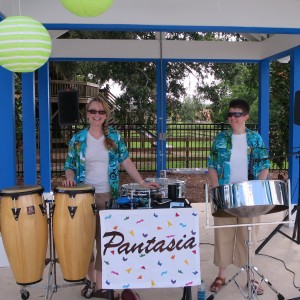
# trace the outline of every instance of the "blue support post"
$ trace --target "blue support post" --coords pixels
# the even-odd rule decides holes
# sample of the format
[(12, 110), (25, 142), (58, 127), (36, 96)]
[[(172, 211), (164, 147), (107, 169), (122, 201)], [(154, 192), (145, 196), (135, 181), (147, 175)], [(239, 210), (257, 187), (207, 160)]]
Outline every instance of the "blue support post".
[(156, 63), (157, 67), (156, 69), (157, 79), (157, 135), (157, 143), (156, 147), (157, 159), (157, 177), (160, 177), (160, 170), (166, 170), (167, 166), (166, 161), (166, 65), (166, 61), (160, 60)]
[[(291, 54), (290, 67), (290, 80), (291, 84), (290, 89), (290, 100), (289, 123), (289, 152), (295, 152), (299, 151), (300, 147), (300, 126), (295, 124), (294, 123), (294, 113), (295, 92), (300, 90), (300, 47), (298, 47), (293, 50)], [(295, 155), (291, 155), (288, 159), (289, 165), (289, 176), (291, 184), (292, 203), (297, 205), (299, 194), (299, 175), (300, 171), (299, 169), (300, 161), (300, 157)]]
[(38, 70), (38, 75), (39, 85), (38, 89), (39, 101), (39, 115), (40, 137), (40, 164), (41, 184), (46, 192), (51, 192), (51, 155), (50, 132), (50, 97), (49, 88), (50, 84), (49, 73), (49, 62), (48, 62)]
[(15, 100), (14, 77), (14, 73), (7, 70), (0, 66), (0, 132), (1, 136), (0, 151), (0, 189), (8, 187), (15, 186), (17, 181), (16, 180), (16, 137), (15, 114)]
[(258, 114), (258, 118), (259, 122), (258, 126), (258, 130), (264, 141), (266, 147), (269, 151), (269, 140), (270, 118), (270, 64), (268, 60), (262, 60), (259, 65), (259, 91)]
[(35, 103), (35, 77), (33, 72), (28, 73), (22, 73), (22, 112), (23, 134), (23, 151), (24, 173), (24, 185), (37, 185), (37, 162), (36, 139), (36, 126)]

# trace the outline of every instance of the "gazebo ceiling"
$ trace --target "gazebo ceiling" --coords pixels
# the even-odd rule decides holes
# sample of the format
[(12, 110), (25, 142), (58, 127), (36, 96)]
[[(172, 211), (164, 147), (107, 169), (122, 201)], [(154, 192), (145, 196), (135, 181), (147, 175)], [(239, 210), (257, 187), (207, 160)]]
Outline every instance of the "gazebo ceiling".
[[(43, 23), (50, 32), (53, 42), (53, 48), (51, 56), (53, 60), (71, 59), (150, 60), (163, 58), (168, 60), (197, 61), (259, 61), (263, 59), (274, 59), (289, 55), (289, 50), (300, 45), (300, 0), (253, 0), (249, 1), (231, 0), (116, 0), (109, 10), (99, 16), (90, 18), (83, 18), (72, 14), (63, 7), (59, 0), (0, 0), (0, 13), (3, 18), (14, 15), (24, 15), (29, 16)], [(91, 30), (148, 31), (173, 32), (188, 31), (241, 33), (245, 38), (245, 42), (185, 41), (173, 41), (164, 39), (148, 40), (82, 40), (58, 39), (65, 31), (74, 29), (83, 30)]]

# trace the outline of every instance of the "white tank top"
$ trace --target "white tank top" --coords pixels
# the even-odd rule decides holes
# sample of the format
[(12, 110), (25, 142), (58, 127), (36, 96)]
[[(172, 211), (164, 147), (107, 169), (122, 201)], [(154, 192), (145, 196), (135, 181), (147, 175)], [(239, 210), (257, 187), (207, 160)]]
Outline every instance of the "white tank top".
[(234, 134), (232, 136), (232, 151), (230, 161), (230, 183), (235, 183), (244, 181), (248, 181), (248, 165), (247, 148), (247, 144), (246, 133), (238, 135)]
[(105, 137), (103, 136), (98, 140), (93, 137), (88, 132), (87, 139), (87, 144), (85, 164), (85, 183), (94, 186), (96, 193), (103, 193), (110, 192), (109, 175), (108, 171), (109, 157), (108, 151), (105, 147), (104, 143)]

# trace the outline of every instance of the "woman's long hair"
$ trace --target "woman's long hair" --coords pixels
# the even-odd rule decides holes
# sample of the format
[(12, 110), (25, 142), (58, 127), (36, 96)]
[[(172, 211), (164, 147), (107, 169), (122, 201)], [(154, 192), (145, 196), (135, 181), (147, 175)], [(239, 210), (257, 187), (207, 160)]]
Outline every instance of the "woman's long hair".
[(102, 125), (102, 128), (105, 138), (104, 144), (107, 149), (109, 150), (114, 149), (114, 150), (116, 149), (116, 145), (114, 141), (110, 138), (108, 136), (108, 121), (110, 113), (110, 109), (107, 103), (104, 99), (99, 96), (97, 96), (89, 101), (87, 105), (87, 110), (89, 110), (90, 105), (95, 102), (101, 104), (102, 104), (104, 111), (105, 109), (106, 115), (106, 119)]

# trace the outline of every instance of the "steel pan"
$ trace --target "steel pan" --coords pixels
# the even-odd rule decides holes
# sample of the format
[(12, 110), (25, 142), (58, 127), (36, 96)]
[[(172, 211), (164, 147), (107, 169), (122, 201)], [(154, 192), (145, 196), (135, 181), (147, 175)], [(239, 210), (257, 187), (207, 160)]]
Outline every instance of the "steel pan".
[(288, 209), (288, 188), (286, 182), (279, 180), (254, 180), (237, 183), (223, 185), (212, 189), (211, 194), (211, 199), (212, 215), (216, 217), (254, 217), (266, 214), (273, 213)]
[(140, 184), (134, 183), (131, 183), (127, 184), (123, 184), (122, 187), (122, 196), (127, 196), (128, 198), (128, 203), (133, 202), (129, 199), (133, 199), (134, 204), (135, 202), (134, 208), (141, 207), (151, 207), (151, 201), (152, 195), (159, 193), (158, 189), (154, 189), (144, 188), (139, 185)]
[(168, 186), (171, 185), (176, 185), (177, 192), (176, 193), (177, 198), (185, 198), (186, 196), (186, 181), (176, 179), (168, 178), (146, 178), (145, 181), (148, 182), (155, 182), (161, 185), (161, 188), (159, 189), (162, 193), (163, 194), (163, 198), (168, 198)]

